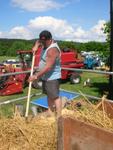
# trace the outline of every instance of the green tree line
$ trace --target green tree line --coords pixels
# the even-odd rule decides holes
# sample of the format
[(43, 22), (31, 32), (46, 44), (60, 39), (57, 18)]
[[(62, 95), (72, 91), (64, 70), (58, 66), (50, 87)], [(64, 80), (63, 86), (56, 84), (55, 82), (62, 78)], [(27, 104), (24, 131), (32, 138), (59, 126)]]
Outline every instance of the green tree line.
[[(15, 39), (0, 39), (0, 56), (16, 56), (16, 51), (19, 50), (28, 50), (32, 49), (32, 47), (35, 41), (35, 39), (31, 40), (27, 40)], [(93, 41), (85, 43), (81, 43), (69, 41), (58, 41), (59, 47), (60, 45), (61, 50), (66, 48), (70, 48), (73, 49), (78, 52), (85, 51), (96, 51), (94, 52), (99, 51), (97, 52), (101, 53), (106, 56), (107, 55), (109, 54), (109, 51), (107, 42), (101, 43), (103, 42), (97, 42)]]
[(21, 40), (17, 39), (0, 39), (0, 56), (16, 56), (16, 51), (19, 50), (30, 50), (31, 49), (34, 42), (34, 40), (23, 40), (19, 39)]

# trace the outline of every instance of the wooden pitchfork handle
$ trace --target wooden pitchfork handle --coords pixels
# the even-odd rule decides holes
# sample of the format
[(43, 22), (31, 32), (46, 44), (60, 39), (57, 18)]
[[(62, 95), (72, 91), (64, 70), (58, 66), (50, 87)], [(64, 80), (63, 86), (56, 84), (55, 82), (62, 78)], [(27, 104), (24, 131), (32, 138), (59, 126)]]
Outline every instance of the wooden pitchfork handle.
[[(26, 108), (25, 116), (27, 119), (29, 111), (30, 99), (31, 90), (32, 82), (31, 81), (29, 82), (28, 95), (27, 99)], [(31, 67), (31, 71), (30, 76), (34, 75), (33, 74), (33, 71), (35, 59), (35, 53), (33, 53), (32, 63)]]

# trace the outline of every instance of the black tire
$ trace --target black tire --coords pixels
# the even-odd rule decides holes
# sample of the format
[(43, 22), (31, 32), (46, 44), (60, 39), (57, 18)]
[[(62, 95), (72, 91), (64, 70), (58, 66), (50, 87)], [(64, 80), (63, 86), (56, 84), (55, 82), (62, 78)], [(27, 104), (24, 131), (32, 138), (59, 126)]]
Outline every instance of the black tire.
[(80, 75), (75, 73), (76, 74), (72, 74), (70, 77), (70, 82), (73, 84), (77, 84), (81, 82), (81, 78)]
[(38, 80), (34, 80), (32, 84), (32, 87), (36, 89), (42, 89), (42, 83), (41, 79), (36, 79)]
[(0, 89), (3, 89), (6, 85), (5, 84), (9, 78), (9, 76), (1, 76), (0, 79)]
[(26, 74), (26, 75), (25, 79), (22, 81), (22, 85), (24, 89), (25, 88), (29, 86), (29, 82), (28, 81), (30, 74)]

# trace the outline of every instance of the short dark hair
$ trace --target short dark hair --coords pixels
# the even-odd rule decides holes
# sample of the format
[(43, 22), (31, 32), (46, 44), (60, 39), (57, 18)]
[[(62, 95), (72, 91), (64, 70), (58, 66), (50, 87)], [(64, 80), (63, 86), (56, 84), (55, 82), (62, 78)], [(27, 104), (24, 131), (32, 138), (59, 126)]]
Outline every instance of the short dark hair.
[(49, 31), (46, 30), (42, 31), (39, 35), (39, 39), (42, 40), (47, 40), (52, 39), (52, 35)]

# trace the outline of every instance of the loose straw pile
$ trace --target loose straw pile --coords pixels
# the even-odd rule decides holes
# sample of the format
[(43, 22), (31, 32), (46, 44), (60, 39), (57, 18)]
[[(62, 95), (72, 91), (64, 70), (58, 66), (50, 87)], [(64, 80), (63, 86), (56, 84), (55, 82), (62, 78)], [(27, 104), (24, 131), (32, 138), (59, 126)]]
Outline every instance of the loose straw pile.
[(32, 119), (28, 122), (26, 124), (25, 118), (15, 116), (17, 118), (9, 119), (4, 118), (0, 119), (0, 150), (39, 150), (56, 150), (57, 136), (56, 123), (55, 118), (51, 117), (50, 118), (40, 117), (41, 118), (37, 117)]
[[(104, 102), (106, 98), (106, 96), (104, 95), (98, 105), (95, 105), (90, 102), (85, 96), (84, 99), (83, 99), (79, 101), (79, 105), (78, 106), (78, 101), (72, 101), (68, 107), (62, 111), (63, 116), (68, 117), (70, 117), (74, 119), (74, 118), (91, 124), (96, 125), (99, 127), (104, 128), (110, 131), (113, 131), (113, 119), (112, 119), (108, 116), (110, 115), (106, 113), (104, 105)], [(99, 109), (100, 104), (102, 106), (102, 110)], [(82, 106), (79, 106), (80, 105)]]
[[(12, 118), (0, 118), (0, 150), (50, 150), (56, 150), (57, 148), (57, 134), (58, 130), (57, 123), (55, 117), (37, 117), (39, 116), (32, 118), (28, 117), (27, 123), (25, 119), (25, 118), (19, 116), (17, 112), (16, 115)], [(69, 104), (67, 104), (67, 107), (63, 109), (62, 113), (63, 117), (68, 117), (86, 122), (90, 124), (96, 125), (101, 128), (105, 128), (106, 129), (113, 132), (113, 119), (110, 119), (108, 115), (105, 111), (104, 102), (106, 98), (104, 95), (98, 105), (93, 105), (85, 96), (83, 100), (75, 100), (73, 101)], [(102, 106), (102, 110), (98, 110), (100, 105)]]

